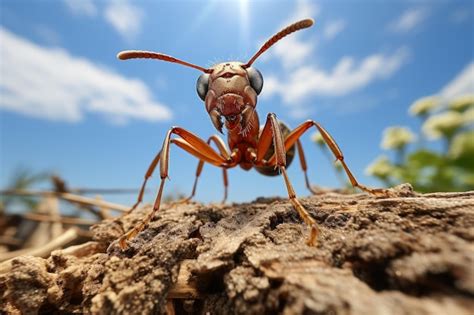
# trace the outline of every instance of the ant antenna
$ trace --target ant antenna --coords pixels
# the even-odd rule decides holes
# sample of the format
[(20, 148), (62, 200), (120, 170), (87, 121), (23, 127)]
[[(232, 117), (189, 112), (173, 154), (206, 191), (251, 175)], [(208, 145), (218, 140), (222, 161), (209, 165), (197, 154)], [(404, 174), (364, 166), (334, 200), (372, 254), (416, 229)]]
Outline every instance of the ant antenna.
[(208, 69), (186, 62), (168, 55), (163, 54), (155, 52), (147, 51), (130, 50), (126, 51), (123, 51), (117, 54), (117, 58), (121, 60), (135, 59), (138, 58), (156, 59), (179, 64), (193, 68), (201, 71), (205, 73), (211, 73), (213, 69)]
[(312, 26), (315, 22), (311, 19), (305, 19), (300, 21), (293, 23), (271, 37), (249, 61), (242, 67), (246, 68), (250, 67), (257, 58), (273, 45), (281, 39), (286, 36), (292, 33)]

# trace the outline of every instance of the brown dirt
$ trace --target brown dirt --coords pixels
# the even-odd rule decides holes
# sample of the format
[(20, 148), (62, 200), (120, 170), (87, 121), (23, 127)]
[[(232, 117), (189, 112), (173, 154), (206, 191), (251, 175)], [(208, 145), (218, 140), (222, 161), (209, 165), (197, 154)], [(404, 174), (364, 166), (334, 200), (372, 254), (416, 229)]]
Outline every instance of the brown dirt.
[(363, 194), (351, 195), (328, 193), (301, 199), (304, 205), (320, 225), (321, 233), (318, 247), (308, 247), (305, 243), (308, 230), (286, 199), (259, 199), (251, 203), (221, 206), (194, 203), (171, 208), (165, 205), (146, 230), (131, 241), (129, 249), (122, 251), (112, 242), (142, 219), (149, 209), (145, 207), (115, 221), (105, 221), (93, 228), (95, 241), (75, 248), (56, 251), (48, 258), (21, 257), (13, 260), (0, 276), (0, 312), (30, 314), (43, 313), (146, 314), (157, 313), (202, 314), (397, 314), (471, 314), (474, 309), (474, 192), (415, 195), (407, 184), (394, 190), (399, 197), (377, 198)]

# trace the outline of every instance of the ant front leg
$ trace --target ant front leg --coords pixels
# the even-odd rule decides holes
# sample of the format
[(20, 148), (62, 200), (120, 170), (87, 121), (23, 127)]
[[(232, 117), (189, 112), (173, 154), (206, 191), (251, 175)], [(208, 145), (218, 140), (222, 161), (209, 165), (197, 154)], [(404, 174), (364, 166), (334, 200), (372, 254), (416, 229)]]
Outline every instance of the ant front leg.
[[(168, 131), (164, 140), (162, 148), (159, 154), (152, 163), (149, 168), (150, 175), (156, 167), (159, 162), (160, 166), (160, 176), (161, 180), (158, 192), (151, 211), (142, 222), (119, 238), (119, 244), (122, 249), (127, 248), (127, 241), (135, 236), (145, 228), (151, 221), (155, 214), (160, 208), (164, 185), (165, 181), (168, 176), (169, 162), (169, 151), (170, 143), (173, 143), (187, 152), (196, 157), (200, 160), (219, 167), (232, 167), (230, 159), (227, 159), (215, 152), (209, 144), (190, 132), (180, 127), (173, 127)], [(171, 134), (174, 134), (182, 138), (171, 139)], [(143, 188), (149, 175), (142, 186)], [(140, 195), (139, 200), (140, 202), (141, 197)]]
[[(308, 120), (300, 125), (287, 135), (285, 142), (285, 149), (287, 149), (294, 145), (297, 141), (299, 144), (299, 138), (308, 130), (313, 126), (317, 128), (325, 142), (329, 147), (337, 160), (339, 160), (345, 171), (353, 187), (357, 187), (363, 191), (367, 192), (367, 193), (379, 196), (385, 196), (390, 195), (390, 191), (386, 189), (370, 188), (366, 186), (359, 183), (354, 176), (345, 162), (343, 154), (339, 147), (335, 141), (329, 133), (318, 123), (312, 120)], [(268, 162), (271, 163), (276, 160), (276, 156), (273, 156)], [(305, 171), (305, 177), (306, 175), (306, 169)], [(308, 181), (306, 185), (309, 185)]]
[[(290, 201), (295, 209), (303, 220), (311, 228), (307, 244), (311, 246), (315, 246), (317, 242), (317, 237), (319, 233), (319, 229), (316, 222), (309, 214), (298, 199), (286, 171), (286, 151), (282, 135), (279, 124), (274, 113), (269, 113), (267, 119), (260, 136), (257, 146), (257, 151), (254, 157), (254, 163), (258, 166), (262, 165), (269, 166), (274, 166), (280, 169), (284, 179)], [(263, 159), (270, 146), (273, 140), (274, 150), (273, 161), (266, 161)]]

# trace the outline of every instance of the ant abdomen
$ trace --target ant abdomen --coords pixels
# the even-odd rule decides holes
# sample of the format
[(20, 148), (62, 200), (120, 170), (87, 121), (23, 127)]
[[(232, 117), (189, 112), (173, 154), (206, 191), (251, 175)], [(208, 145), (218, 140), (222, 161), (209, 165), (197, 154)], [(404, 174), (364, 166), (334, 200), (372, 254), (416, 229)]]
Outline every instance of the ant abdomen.
[[(280, 175), (280, 171), (278, 167), (272, 166), (255, 166), (255, 168), (260, 174), (268, 176), (275, 176)], [(294, 144), (291, 148), (287, 150), (286, 155), (286, 168), (288, 168), (292, 162), (294, 158), (296, 149)], [(291, 131), (289, 127), (286, 124), (279, 120), (279, 124), (280, 128), (283, 138), (285, 138)], [(265, 161), (270, 159), (274, 153), (274, 146), (273, 141), (264, 157)], [(262, 131), (263, 125), (260, 129), (260, 133)]]

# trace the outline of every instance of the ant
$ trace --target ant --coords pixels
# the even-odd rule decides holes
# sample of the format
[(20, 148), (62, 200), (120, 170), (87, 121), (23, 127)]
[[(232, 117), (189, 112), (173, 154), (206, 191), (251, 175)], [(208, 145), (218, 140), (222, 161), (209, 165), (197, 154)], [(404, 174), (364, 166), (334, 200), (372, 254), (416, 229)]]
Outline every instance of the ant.
[[(282, 175), (288, 192), (289, 200), (302, 219), (310, 228), (307, 244), (311, 246), (316, 245), (319, 232), (317, 224), (297, 198), (295, 192), (287, 174), (287, 170), (297, 150), (301, 167), (304, 173), (306, 186), (312, 193), (316, 193), (309, 183), (307, 172), (307, 166), (302, 145), (299, 138), (312, 127), (316, 127), (336, 158), (340, 162), (353, 186), (373, 195), (385, 195), (389, 192), (384, 189), (373, 189), (360, 184), (346, 165), (342, 152), (330, 134), (318, 123), (312, 120), (308, 120), (292, 130), (282, 122), (277, 119), (274, 113), (268, 113), (264, 127), (260, 128), (258, 115), (256, 111), (257, 97), (263, 89), (263, 77), (259, 70), (251, 66), (259, 56), (284, 37), (294, 32), (311, 27), (315, 22), (311, 19), (304, 19), (288, 26), (268, 39), (246, 64), (234, 61), (219, 63), (207, 69), (164, 54), (146, 51), (122, 51), (116, 56), (121, 60), (140, 58), (156, 59), (179, 64), (193, 68), (202, 72), (197, 81), (197, 94), (205, 104), (206, 109), (214, 126), (222, 134), (223, 126), (227, 129), (229, 150), (223, 140), (217, 135), (213, 135), (206, 141), (180, 127), (173, 127), (168, 130), (161, 149), (148, 168), (136, 202), (129, 212), (136, 208), (142, 200), (146, 184), (159, 162), (161, 182), (152, 210), (143, 221), (118, 239), (120, 246), (124, 250), (127, 246), (127, 242), (146, 227), (160, 208), (165, 181), (168, 176), (170, 144), (174, 144), (199, 159), (194, 183), (191, 195), (182, 202), (187, 202), (194, 196), (199, 176), (205, 162), (223, 169), (224, 203), (227, 197), (227, 169), (239, 166), (245, 170), (249, 170), (253, 167), (260, 173), (267, 176)], [(218, 152), (211, 147), (211, 141), (217, 146)], [(179, 137), (171, 138), (172, 134)]]

